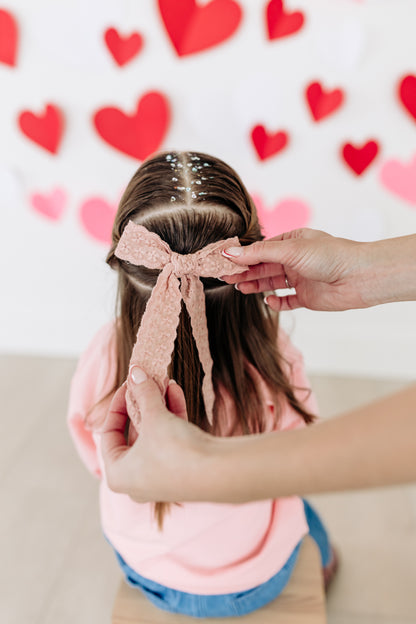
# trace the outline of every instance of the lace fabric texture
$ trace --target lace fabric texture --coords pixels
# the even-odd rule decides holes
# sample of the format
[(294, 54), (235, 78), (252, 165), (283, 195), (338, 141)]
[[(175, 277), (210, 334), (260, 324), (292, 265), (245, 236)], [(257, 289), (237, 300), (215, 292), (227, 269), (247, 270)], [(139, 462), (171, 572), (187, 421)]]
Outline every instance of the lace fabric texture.
[[(235, 237), (213, 243), (194, 253), (182, 255), (172, 251), (167, 243), (156, 234), (130, 221), (124, 230), (114, 254), (119, 258), (136, 265), (161, 270), (145, 309), (132, 353), (129, 367), (137, 365), (156, 381), (164, 396), (168, 382), (167, 369), (170, 363), (183, 299), (190, 317), (192, 329), (204, 374), (202, 389), (207, 416), (211, 425), (215, 397), (212, 381), (212, 359), (209, 348), (204, 289), (200, 277), (218, 278), (224, 275), (241, 273), (249, 268), (245, 266), (239, 266), (223, 256), (221, 252), (226, 248), (240, 246), (239, 239)], [(129, 416), (138, 431), (140, 421), (140, 411), (134, 397), (134, 387), (128, 378), (126, 397)]]

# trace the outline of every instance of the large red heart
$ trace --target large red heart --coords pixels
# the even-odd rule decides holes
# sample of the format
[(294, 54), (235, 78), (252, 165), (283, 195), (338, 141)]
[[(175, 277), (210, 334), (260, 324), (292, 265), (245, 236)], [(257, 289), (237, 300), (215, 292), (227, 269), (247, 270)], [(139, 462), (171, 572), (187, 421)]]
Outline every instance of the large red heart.
[(271, 0), (268, 4), (266, 10), (266, 16), (268, 36), (270, 40), (292, 35), (299, 31), (303, 26), (305, 19), (304, 15), (301, 11), (291, 12), (286, 12), (282, 0)]
[(16, 64), (18, 37), (18, 31), (17, 24), (13, 16), (10, 12), (4, 10), (0, 10), (0, 62), (4, 63), (11, 66), (15, 66)]
[(342, 104), (344, 100), (344, 92), (340, 89), (335, 89), (332, 91), (325, 91), (319, 82), (315, 82), (308, 85), (305, 92), (307, 101), (314, 120), (318, 122), (336, 111)]
[(217, 45), (232, 36), (238, 27), (242, 17), (242, 8), (233, 0), (214, 0), (203, 6), (197, 6), (196, 0), (159, 0), (159, 10), (167, 32), (178, 55), (183, 56), (202, 51)]
[(139, 100), (136, 111), (133, 115), (128, 115), (116, 108), (110, 107), (98, 110), (94, 115), (94, 125), (99, 135), (109, 144), (116, 149), (142, 161), (159, 148), (166, 134), (170, 120), (170, 113), (168, 101), (163, 94), (156, 92), (148, 92)]
[(128, 36), (124, 37), (114, 28), (108, 28), (105, 32), (104, 36), (105, 42), (116, 63), (120, 66), (127, 64), (131, 60), (139, 53), (143, 46), (143, 38), (139, 33), (135, 32)]
[(18, 120), (19, 126), (22, 132), (30, 139), (51, 153), (56, 154), (58, 150), (62, 136), (64, 127), (64, 119), (62, 111), (56, 106), (51, 104), (47, 104), (44, 113), (40, 115), (36, 115), (29, 111), (24, 111), (19, 115)]
[(399, 96), (403, 104), (413, 118), (416, 120), (416, 76), (408, 75), (401, 80), (399, 87)]
[(264, 126), (258, 125), (251, 131), (251, 138), (258, 155), (261, 160), (264, 160), (276, 154), (286, 147), (290, 138), (287, 133), (283, 131), (280, 131), (274, 134), (268, 133)]
[(375, 140), (371, 140), (361, 147), (356, 147), (350, 143), (345, 144), (342, 148), (342, 155), (344, 160), (347, 164), (357, 175), (361, 175), (375, 159), (379, 151), (379, 145)]

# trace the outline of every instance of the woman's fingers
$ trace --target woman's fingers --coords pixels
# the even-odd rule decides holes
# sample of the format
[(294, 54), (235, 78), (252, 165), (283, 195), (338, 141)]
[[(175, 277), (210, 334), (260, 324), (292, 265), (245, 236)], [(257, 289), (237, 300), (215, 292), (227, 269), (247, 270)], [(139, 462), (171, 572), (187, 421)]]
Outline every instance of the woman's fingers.
[(284, 276), (275, 276), (273, 277), (265, 278), (248, 282), (241, 282), (236, 285), (237, 289), (239, 290), (244, 294), (248, 294), (257, 293), (276, 290), (279, 289), (287, 289), (288, 287)]

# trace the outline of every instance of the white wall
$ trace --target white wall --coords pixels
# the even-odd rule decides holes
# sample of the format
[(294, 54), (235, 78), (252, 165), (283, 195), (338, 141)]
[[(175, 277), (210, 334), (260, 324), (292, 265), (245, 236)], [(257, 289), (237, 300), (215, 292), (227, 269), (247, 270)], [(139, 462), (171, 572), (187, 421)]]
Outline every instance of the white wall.
[[(198, 54), (177, 57), (163, 26), (155, 0), (59, 0), (10, 0), (0, 7), (11, 10), (20, 25), (18, 64), (13, 68), (0, 63), (0, 213), (2, 222), (1, 273), (3, 295), (0, 315), (0, 347), (1, 351), (58, 354), (78, 354), (99, 325), (112, 315), (115, 287), (113, 276), (104, 263), (107, 246), (88, 235), (80, 220), (80, 205), (94, 195), (108, 204), (106, 211), (113, 210), (123, 189), (140, 162), (113, 149), (96, 134), (91, 119), (97, 108), (113, 105), (132, 113), (140, 96), (150, 90), (161, 90), (170, 101), (172, 122), (161, 148), (207, 150), (234, 165), (252, 194), (261, 195), (268, 209), (287, 198), (297, 198), (308, 204), (311, 214), (309, 225), (355, 239), (370, 240), (416, 232), (416, 207), (385, 189), (380, 182), (381, 167), (392, 158), (408, 163), (416, 151), (416, 123), (397, 99), (397, 83), (406, 74), (416, 75), (416, 4), (411, 0), (286, 0), (287, 11), (302, 10), (306, 17), (305, 27), (296, 35), (269, 42), (265, 34), (265, 1), (238, 0), (244, 12), (240, 27), (228, 41)], [(286, 315), (282, 323), (293, 330), (293, 339), (303, 350), (310, 370), (352, 374), (416, 377), (416, 302), (335, 314), (301, 311)], [(20, 133), (16, 120), (21, 110), (41, 111), (46, 102), (58, 103), (65, 115), (65, 132), (58, 155), (51, 155)], [(338, 112), (319, 123), (314, 123), (305, 102), (304, 88), (316, 79), (329, 88), (341, 87), (346, 93), (346, 102)], [(103, 43), (103, 32), (112, 25), (125, 34), (137, 29), (145, 38), (144, 50), (125, 67), (117, 67)], [(339, 158), (340, 145), (347, 141), (362, 143), (372, 137), (380, 141), (381, 154), (361, 177), (355, 176)], [(261, 122), (271, 130), (286, 129), (291, 137), (289, 148), (268, 160), (260, 161), (250, 141), (250, 129)], [(35, 211), (30, 200), (34, 193), (48, 194), (58, 187), (68, 196), (62, 215), (55, 221)]]

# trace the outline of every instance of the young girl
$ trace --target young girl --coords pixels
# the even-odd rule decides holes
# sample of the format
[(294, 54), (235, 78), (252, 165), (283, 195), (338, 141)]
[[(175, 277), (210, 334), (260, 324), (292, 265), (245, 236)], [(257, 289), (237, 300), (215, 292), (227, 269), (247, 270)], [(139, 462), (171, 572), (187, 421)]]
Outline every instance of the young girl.
[[(290, 578), (303, 537), (309, 532), (319, 545), (326, 575), (334, 566), (334, 557), (324, 527), (311, 506), (297, 497), (262, 501), (242, 505), (191, 503), (180, 505), (134, 503), (127, 495), (112, 492), (106, 482), (100, 448), (100, 428), (115, 390), (127, 379), (129, 366), (137, 364), (158, 381), (164, 392), (171, 377), (183, 388), (189, 420), (215, 435), (230, 436), (301, 427), (312, 422), (317, 409), (304, 374), (301, 357), (278, 326), (278, 317), (264, 304), (262, 295), (245, 296), (219, 278), (242, 270), (221, 253), (226, 248), (263, 239), (253, 201), (236, 173), (221, 160), (198, 152), (161, 153), (145, 161), (134, 175), (121, 200), (113, 228), (113, 243), (106, 262), (118, 272), (118, 316), (98, 332), (79, 363), (70, 389), (69, 426), (75, 445), (88, 468), (101, 478), (100, 502), (103, 531), (115, 552), (128, 582), (141, 589), (154, 604), (165, 610), (201, 617), (230, 616), (248, 613), (270, 602), (281, 592)], [(128, 387), (127, 403), (130, 420), (128, 440), (136, 439), (140, 416)]]

